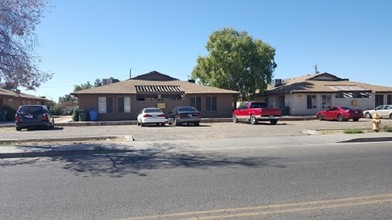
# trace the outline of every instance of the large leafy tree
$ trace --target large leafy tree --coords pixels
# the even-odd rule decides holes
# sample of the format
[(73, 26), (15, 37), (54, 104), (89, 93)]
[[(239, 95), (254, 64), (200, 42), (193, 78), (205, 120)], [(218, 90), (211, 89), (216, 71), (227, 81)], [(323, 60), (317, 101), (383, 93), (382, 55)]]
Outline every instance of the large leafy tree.
[(248, 100), (252, 99), (257, 91), (264, 91), (271, 81), (273, 72), (277, 66), (274, 61), (275, 49), (268, 44), (256, 39), (254, 39), (245, 32), (239, 32), (230, 28), (225, 28), (215, 32), (210, 36), (206, 46), (207, 51), (210, 53), (205, 57), (198, 56), (197, 63), (192, 72), (192, 78), (197, 80), (201, 84), (227, 89), (239, 91), (241, 96), (242, 100)]
[(16, 88), (20, 86), (30, 89), (34, 89), (39, 87), (41, 83), (45, 82), (51, 78), (52, 74), (47, 73), (40, 70), (37, 65), (39, 58), (35, 55), (34, 51), (37, 41), (36, 36), (34, 32), (37, 25), (39, 24), (44, 12), (48, 6), (47, 2), (44, 0), (0, 0), (0, 83), (9, 85), (6, 87)]

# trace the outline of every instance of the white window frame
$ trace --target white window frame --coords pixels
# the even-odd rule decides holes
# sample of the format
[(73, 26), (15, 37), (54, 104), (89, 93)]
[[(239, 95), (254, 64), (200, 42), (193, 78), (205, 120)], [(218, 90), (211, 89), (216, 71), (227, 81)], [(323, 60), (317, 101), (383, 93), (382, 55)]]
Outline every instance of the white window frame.
[(103, 114), (107, 113), (106, 101), (106, 97), (98, 97), (98, 109), (99, 113)]
[(130, 113), (131, 111), (131, 101), (130, 97), (124, 97), (124, 112), (126, 113)]

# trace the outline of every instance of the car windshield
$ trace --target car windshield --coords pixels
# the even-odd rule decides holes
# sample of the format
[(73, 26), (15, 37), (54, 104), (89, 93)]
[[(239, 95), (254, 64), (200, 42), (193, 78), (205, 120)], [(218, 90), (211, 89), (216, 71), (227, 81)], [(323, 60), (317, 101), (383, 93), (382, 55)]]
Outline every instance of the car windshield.
[(150, 109), (145, 109), (145, 113), (161, 113), (162, 111), (160, 109), (156, 108), (148, 108)]
[(41, 114), (43, 112), (43, 108), (40, 106), (22, 106), (18, 111), (19, 114)]
[(256, 102), (251, 104), (251, 108), (266, 108), (267, 106), (267, 104), (262, 102)]
[(180, 112), (190, 112), (188, 111), (193, 112), (198, 111), (193, 107), (179, 107), (178, 110)]

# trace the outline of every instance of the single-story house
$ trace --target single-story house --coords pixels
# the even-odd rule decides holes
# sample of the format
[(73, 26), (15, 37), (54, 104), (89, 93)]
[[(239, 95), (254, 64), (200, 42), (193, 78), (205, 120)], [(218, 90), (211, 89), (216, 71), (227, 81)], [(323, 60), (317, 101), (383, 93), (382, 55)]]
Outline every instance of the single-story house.
[[(7, 107), (12, 109), (16, 111), (19, 107), (21, 105), (32, 104), (45, 105), (49, 105), (54, 102), (43, 97), (39, 97), (23, 93), (19, 91), (13, 91), (5, 89), (0, 87), (0, 119), (4, 120), (6, 118), (5, 114), (6, 110)], [(7, 118), (10, 119), (9, 115)]]
[(160, 107), (166, 115), (176, 106), (188, 105), (193, 106), (201, 112), (202, 117), (231, 117), (232, 111), (235, 103), (234, 98), (240, 92), (195, 84), (192, 80), (186, 81), (182, 81), (156, 71), (153, 71), (148, 73), (123, 81), (101, 86), (74, 92), (70, 94), (77, 97), (79, 102), (79, 108), (90, 111), (98, 112), (97, 120), (101, 121), (110, 120), (135, 120), (139, 112), (145, 107)]
[(268, 102), (270, 106), (279, 107), (283, 110), (284, 114), (291, 115), (312, 115), (323, 109), (326, 109), (331, 106), (346, 106), (363, 110), (367, 109), (371, 109), (379, 105), (388, 104), (392, 104), (392, 87), (378, 86), (364, 83), (349, 81), (349, 79), (340, 78), (332, 74), (326, 73), (321, 73), (311, 74), (301, 77), (282, 80), (281, 79), (275, 80), (273, 84), (263, 93), (258, 96), (258, 99)]

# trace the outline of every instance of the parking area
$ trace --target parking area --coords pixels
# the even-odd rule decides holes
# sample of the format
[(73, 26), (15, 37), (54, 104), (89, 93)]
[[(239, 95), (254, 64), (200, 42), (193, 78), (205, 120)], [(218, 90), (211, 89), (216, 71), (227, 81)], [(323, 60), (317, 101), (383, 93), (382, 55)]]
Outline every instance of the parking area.
[[(357, 128), (371, 131), (372, 127), (372, 119), (362, 119), (358, 122), (348, 121), (343, 122), (331, 121), (306, 120), (296, 121), (279, 121), (277, 125), (271, 125), (268, 123), (260, 123), (256, 125), (245, 123), (220, 122), (218, 123), (201, 123), (200, 126), (178, 126), (174, 127), (170, 126), (148, 126), (142, 127), (135, 125), (118, 125), (96, 126), (56, 126), (55, 129), (47, 130), (24, 130), (17, 132), (14, 127), (0, 127), (0, 140), (7, 140), (39, 139), (60, 138), (78, 138), (98, 136), (121, 135), (132, 136), (136, 141), (167, 140), (182, 140), (224, 138), (251, 137), (276, 136), (292, 136), (321, 134), (327, 131), (350, 129)], [(386, 119), (381, 121), (383, 125), (392, 126), (392, 120)]]

